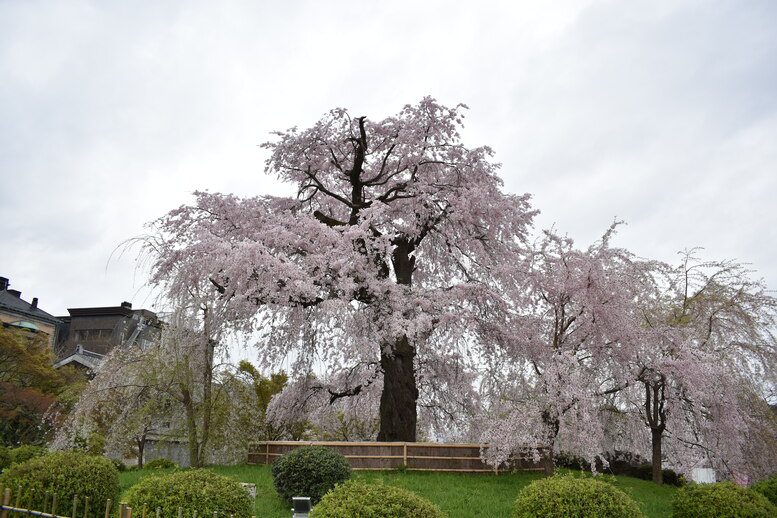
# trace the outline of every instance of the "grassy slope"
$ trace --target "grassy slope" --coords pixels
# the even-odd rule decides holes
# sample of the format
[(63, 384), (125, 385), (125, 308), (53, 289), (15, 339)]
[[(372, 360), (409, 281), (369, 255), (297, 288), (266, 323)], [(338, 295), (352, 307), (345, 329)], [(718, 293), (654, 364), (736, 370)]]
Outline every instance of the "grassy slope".
[[(364, 472), (354, 472), (355, 478), (371, 483), (382, 483), (405, 487), (439, 505), (450, 518), (490, 517), (494, 518), (509, 517), (513, 503), (520, 489), (542, 476), (533, 473), (499, 474), (465, 474), (430, 472), (404, 472), (394, 471)], [(215, 466), (210, 469), (239, 481), (255, 483), (257, 487), (257, 497), (255, 507), (255, 516), (263, 518), (289, 518), (290, 506), (280, 499), (273, 488), (272, 477), (268, 466), (240, 466)], [(651, 482), (625, 477), (604, 476), (606, 480), (628, 493), (640, 506), (647, 516), (654, 518), (668, 517), (670, 513), (670, 502), (676, 488), (656, 485)], [(140, 478), (155, 473), (166, 473), (173, 470), (155, 470), (157, 471), (129, 472), (121, 474), (122, 492), (126, 490)], [(574, 476), (586, 476), (574, 471)]]

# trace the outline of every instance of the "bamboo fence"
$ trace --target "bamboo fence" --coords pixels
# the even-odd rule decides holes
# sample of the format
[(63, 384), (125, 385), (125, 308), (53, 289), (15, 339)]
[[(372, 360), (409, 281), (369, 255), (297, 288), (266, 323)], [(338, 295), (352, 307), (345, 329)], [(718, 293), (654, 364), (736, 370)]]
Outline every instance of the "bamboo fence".
[[(90, 503), (88, 498), (80, 499), (78, 495), (74, 495), (72, 501), (72, 513), (68, 516), (54, 514), (57, 504), (57, 494), (47, 492), (42, 495), (35, 496), (35, 491), (29, 491), (25, 496), (21, 487), (17, 487), (15, 496), (10, 488), (6, 488), (0, 483), (0, 494), (2, 498), (0, 505), (0, 518), (19, 518), (24, 515), (42, 518), (101, 518), (114, 518), (112, 501), (108, 499), (105, 504), (104, 512), (96, 513), (93, 507), (90, 515)], [(138, 518), (162, 518), (161, 509), (157, 508), (150, 513), (145, 504), (134, 516)], [(133, 509), (125, 503), (119, 503), (115, 518), (133, 518)], [(179, 506), (176, 518), (198, 518), (198, 512), (194, 510), (185, 512), (183, 508)], [(200, 518), (220, 518), (216, 512), (211, 515), (200, 514)], [(232, 514), (221, 518), (234, 518)], [(163, 518), (175, 518), (167, 516)]]
[[(298, 447), (311, 445), (331, 448), (344, 456), (354, 470), (380, 470), (403, 469), (410, 471), (472, 472), (496, 472), (506, 470), (500, 468), (496, 469), (482, 461), (481, 452), (487, 449), (488, 445), (470, 444), (453, 444), (398, 442), (377, 442), (263, 441), (250, 444), (246, 464), (272, 464), (278, 457)], [(538, 471), (542, 469), (539, 464), (528, 460), (515, 459), (510, 466), (509, 470)]]

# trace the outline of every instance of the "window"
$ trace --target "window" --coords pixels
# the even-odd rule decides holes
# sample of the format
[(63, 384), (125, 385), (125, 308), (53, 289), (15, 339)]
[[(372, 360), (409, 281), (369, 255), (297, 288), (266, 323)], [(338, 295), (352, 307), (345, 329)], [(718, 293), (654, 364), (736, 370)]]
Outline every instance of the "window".
[(113, 330), (111, 329), (81, 329), (75, 331), (75, 339), (78, 341), (84, 341), (107, 340), (111, 338)]

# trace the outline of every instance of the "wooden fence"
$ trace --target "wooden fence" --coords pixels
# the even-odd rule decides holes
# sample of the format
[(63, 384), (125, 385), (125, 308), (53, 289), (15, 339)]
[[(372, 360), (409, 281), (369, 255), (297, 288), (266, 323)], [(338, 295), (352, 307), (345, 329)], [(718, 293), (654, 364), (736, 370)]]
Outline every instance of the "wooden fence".
[[(285, 453), (301, 446), (313, 445), (329, 447), (347, 458), (353, 470), (386, 470), (402, 468), (411, 471), (480, 472), (491, 472), (500, 471), (483, 462), (480, 451), (489, 447), (476, 444), (453, 444), (394, 442), (321, 442), (291, 441), (263, 441), (249, 444), (247, 464), (270, 464)], [(543, 469), (538, 464), (528, 460), (514, 460), (509, 469), (536, 471)]]
[[(78, 495), (73, 496), (72, 503), (72, 513), (68, 516), (53, 514), (57, 507), (57, 494), (45, 493), (37, 496), (33, 490), (24, 494), (21, 487), (17, 488), (15, 495), (10, 488), (5, 488), (0, 483), (0, 494), (3, 498), (0, 502), (0, 518), (18, 518), (25, 515), (40, 518), (110, 518), (114, 517), (112, 501), (109, 499), (105, 502), (104, 513), (101, 507), (90, 507), (89, 498), (80, 499)], [(134, 510), (125, 503), (120, 503), (116, 511), (115, 518), (132, 518), (134, 513), (135, 518), (162, 518), (160, 507), (150, 511), (145, 505), (140, 509)], [(177, 518), (198, 518), (197, 510), (184, 513), (184, 509), (179, 507), (177, 511)], [(219, 518), (218, 513), (211, 515), (201, 515), (202, 518)], [(233, 518), (233, 515), (228, 515), (221, 518)]]

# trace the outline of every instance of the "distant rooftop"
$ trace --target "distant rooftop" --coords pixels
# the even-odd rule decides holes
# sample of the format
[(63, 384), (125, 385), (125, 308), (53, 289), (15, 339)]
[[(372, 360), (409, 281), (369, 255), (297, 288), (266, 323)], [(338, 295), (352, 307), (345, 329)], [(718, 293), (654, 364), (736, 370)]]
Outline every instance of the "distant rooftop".
[(38, 297), (34, 298), (29, 302), (21, 298), (21, 292), (17, 290), (9, 289), (10, 285), (9, 279), (5, 277), (0, 277), (0, 310), (4, 310), (8, 312), (31, 317), (35, 319), (56, 325), (62, 322), (52, 315), (44, 311), (38, 307)]
[(136, 313), (153, 320), (157, 318), (154, 312), (144, 309), (133, 310), (130, 302), (123, 301), (119, 306), (96, 307), (82, 308), (68, 308), (69, 316), (60, 316), (59, 319), (66, 320), (73, 317), (117, 316), (121, 316), (130, 317)]

